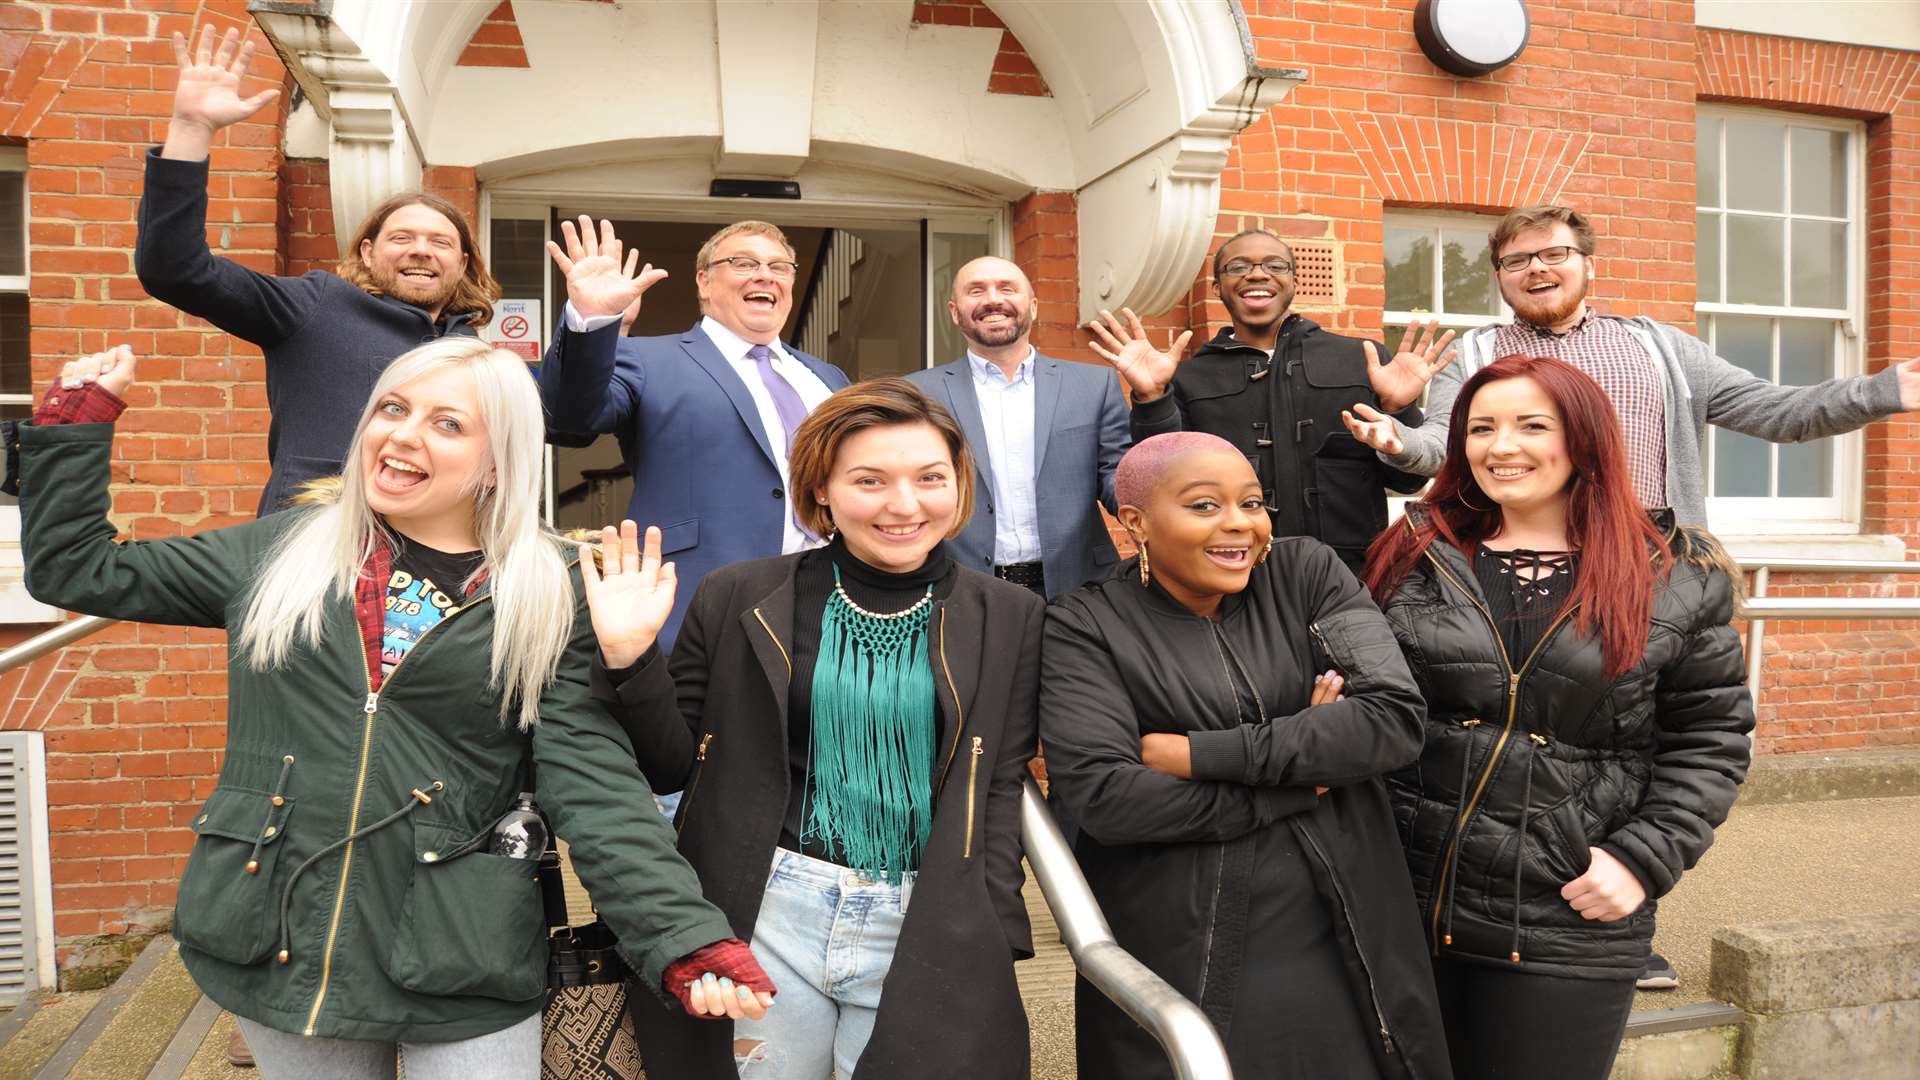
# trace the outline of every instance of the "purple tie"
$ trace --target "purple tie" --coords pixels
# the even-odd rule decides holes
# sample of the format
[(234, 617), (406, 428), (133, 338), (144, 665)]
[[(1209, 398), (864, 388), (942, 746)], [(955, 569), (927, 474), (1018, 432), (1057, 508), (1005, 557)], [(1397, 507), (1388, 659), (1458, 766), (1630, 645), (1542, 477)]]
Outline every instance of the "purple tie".
[[(806, 418), (808, 410), (797, 392), (787, 380), (772, 368), (774, 354), (768, 345), (754, 344), (746, 355), (754, 362), (758, 375), (770, 396), (784, 431), (783, 452), (790, 452), (794, 432)], [(802, 523), (796, 513), (794, 517), (795, 524), (805, 536), (812, 540), (818, 540), (817, 536)]]

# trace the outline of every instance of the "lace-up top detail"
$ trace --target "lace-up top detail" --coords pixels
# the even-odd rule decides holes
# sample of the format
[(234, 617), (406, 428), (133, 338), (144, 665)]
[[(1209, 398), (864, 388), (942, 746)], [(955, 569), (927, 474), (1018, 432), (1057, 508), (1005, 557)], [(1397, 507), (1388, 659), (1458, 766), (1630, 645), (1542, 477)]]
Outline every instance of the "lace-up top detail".
[(1517, 669), (1530, 655), (1543, 634), (1563, 610), (1578, 571), (1578, 554), (1566, 551), (1538, 551), (1530, 549), (1494, 550), (1482, 544), (1475, 549), (1474, 570), (1513, 668)]

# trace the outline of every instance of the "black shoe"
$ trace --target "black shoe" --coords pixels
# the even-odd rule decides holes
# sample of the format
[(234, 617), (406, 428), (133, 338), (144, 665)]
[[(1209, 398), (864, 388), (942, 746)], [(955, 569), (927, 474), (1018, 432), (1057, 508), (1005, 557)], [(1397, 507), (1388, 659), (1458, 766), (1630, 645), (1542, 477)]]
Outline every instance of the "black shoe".
[(1679, 984), (1679, 975), (1670, 962), (1660, 954), (1652, 953), (1647, 958), (1643, 972), (1637, 980), (1636, 987), (1640, 990), (1667, 990), (1676, 989)]

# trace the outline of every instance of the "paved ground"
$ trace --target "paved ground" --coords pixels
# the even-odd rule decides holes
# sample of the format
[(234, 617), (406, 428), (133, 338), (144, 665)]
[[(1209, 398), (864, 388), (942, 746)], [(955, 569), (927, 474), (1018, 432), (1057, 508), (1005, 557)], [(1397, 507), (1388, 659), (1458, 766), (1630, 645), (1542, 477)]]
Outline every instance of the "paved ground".
[[(1638, 1009), (1656, 1009), (1710, 999), (1708, 979), (1711, 934), (1717, 927), (1898, 910), (1920, 910), (1920, 860), (1912, 857), (1920, 830), (1920, 796), (1750, 806), (1737, 809), (1706, 858), (1663, 903), (1656, 945), (1681, 970), (1681, 990), (1639, 995)], [(1035, 1080), (1075, 1080), (1072, 1028), (1072, 966), (1036, 888), (1028, 884), (1038, 957), (1018, 968), (1033, 1035)], [(99, 994), (64, 994), (42, 1006), (38, 1018), (0, 1053), (0, 1080), (25, 1080), (58, 1042), (78, 1025)], [(253, 1080), (255, 1072), (228, 1068), (222, 1056), (232, 1021), (224, 1016), (213, 1027), (183, 1075), (194, 1080)], [(144, 1063), (128, 1074), (120, 1071), (127, 1063), (91, 1052), (73, 1076), (143, 1076)], [(576, 886), (569, 898), (577, 920), (585, 917), (589, 904)], [(133, 1008), (144, 1023), (154, 1010)]]

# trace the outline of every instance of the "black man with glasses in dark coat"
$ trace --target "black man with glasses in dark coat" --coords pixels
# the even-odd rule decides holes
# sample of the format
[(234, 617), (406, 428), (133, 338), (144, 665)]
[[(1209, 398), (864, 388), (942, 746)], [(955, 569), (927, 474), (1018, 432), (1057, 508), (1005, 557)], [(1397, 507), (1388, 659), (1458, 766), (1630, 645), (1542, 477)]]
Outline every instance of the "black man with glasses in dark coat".
[(1417, 401), (1431, 374), (1449, 362), (1452, 334), (1429, 324), (1421, 335), (1409, 330), (1403, 351), (1389, 360), (1375, 343), (1335, 334), (1290, 310), (1296, 286), (1292, 250), (1274, 234), (1257, 228), (1230, 237), (1213, 255), (1214, 287), (1232, 322), (1189, 357), (1184, 356), (1192, 331), (1181, 334), (1164, 353), (1153, 348), (1133, 312), (1107, 313), (1089, 324), (1095, 350), (1116, 368), (1132, 393), (1131, 434), (1136, 443), (1158, 434), (1183, 430), (1208, 432), (1228, 440), (1252, 462), (1272, 518), (1273, 536), (1310, 535), (1333, 548), (1350, 570), (1358, 571), (1367, 546), (1386, 527), (1386, 489), (1412, 494), (1426, 479), (1388, 467), (1348, 432), (1341, 415), (1359, 403), (1393, 414), (1411, 426), (1421, 422)]

